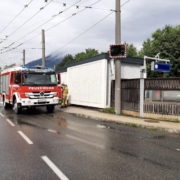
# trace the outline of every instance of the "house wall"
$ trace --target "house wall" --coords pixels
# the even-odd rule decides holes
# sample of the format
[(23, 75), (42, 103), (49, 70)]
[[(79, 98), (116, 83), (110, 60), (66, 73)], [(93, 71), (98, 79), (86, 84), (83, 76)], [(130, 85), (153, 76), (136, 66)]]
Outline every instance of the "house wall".
[(62, 83), (67, 84), (67, 80), (68, 82), (67, 77), (67, 72), (63, 72), (62, 74), (61, 72), (61, 85)]
[(69, 91), (69, 100), (70, 104), (72, 104), (88, 106), (100, 108), (106, 108), (108, 104), (107, 103), (107, 93), (108, 89), (107, 82), (107, 60), (103, 59), (98, 61), (91, 62), (84, 64), (71, 67), (69, 67), (67, 71), (67, 75)]
[[(124, 79), (133, 79), (140, 78), (141, 75), (140, 70), (141, 65), (137, 64), (133, 64), (127, 63), (122, 62), (121, 65), (121, 78)], [(111, 74), (111, 79), (114, 80), (115, 80), (115, 74)], [(112, 66), (111, 68), (113, 68)]]

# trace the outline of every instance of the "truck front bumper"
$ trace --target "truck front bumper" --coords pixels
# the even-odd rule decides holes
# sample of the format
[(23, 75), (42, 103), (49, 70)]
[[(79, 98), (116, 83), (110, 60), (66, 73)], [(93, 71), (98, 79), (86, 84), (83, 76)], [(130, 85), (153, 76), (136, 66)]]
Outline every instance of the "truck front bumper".
[(27, 98), (19, 99), (18, 103), (22, 104), (21, 105), (21, 107), (35, 106), (39, 106), (54, 105), (58, 105), (59, 103), (59, 98), (57, 97), (53, 97), (55, 98), (51, 98), (35, 99), (31, 99)]

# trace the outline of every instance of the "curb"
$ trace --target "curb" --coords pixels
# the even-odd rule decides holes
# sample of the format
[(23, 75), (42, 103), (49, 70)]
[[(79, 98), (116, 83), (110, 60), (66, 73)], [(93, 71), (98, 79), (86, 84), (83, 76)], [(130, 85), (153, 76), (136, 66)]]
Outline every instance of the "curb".
[[(139, 127), (149, 129), (149, 130), (160, 131), (171, 133), (175, 133), (180, 134), (180, 130), (168, 128), (153, 126), (155, 125), (146, 125), (136, 124), (136, 122), (131, 123), (127, 122), (123, 122), (110, 119), (100, 118), (95, 117), (87, 115), (76, 113), (65, 112), (71, 114), (72, 114), (78, 117), (83, 117), (83, 118), (95, 120), (105, 122), (110, 122), (126, 125), (132, 127)], [(62, 112), (64, 112), (63, 110)]]

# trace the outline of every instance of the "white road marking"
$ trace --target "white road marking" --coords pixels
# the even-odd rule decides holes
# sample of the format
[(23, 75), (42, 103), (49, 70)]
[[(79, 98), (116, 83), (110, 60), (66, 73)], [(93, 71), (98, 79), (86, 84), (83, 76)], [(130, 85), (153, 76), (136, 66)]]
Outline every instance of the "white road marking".
[(8, 123), (12, 126), (15, 126), (13, 122), (12, 122), (8, 119), (6, 119)]
[(3, 118), (4, 116), (1, 112), (0, 114)]
[(178, 151), (180, 151), (180, 149), (175, 149)]
[(26, 140), (28, 144), (33, 144), (33, 143), (22, 131), (18, 131), (19, 134)]
[(3, 104), (3, 102), (0, 102), (0, 104)]
[(41, 156), (41, 157), (47, 164), (55, 173), (61, 180), (69, 180), (57, 167), (47, 156)]

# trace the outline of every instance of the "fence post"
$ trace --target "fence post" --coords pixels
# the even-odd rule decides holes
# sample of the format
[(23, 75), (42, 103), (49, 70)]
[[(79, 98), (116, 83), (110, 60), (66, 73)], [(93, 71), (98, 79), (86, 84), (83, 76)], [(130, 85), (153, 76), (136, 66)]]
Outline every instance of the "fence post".
[(144, 117), (144, 79), (141, 78), (140, 81), (140, 117)]

